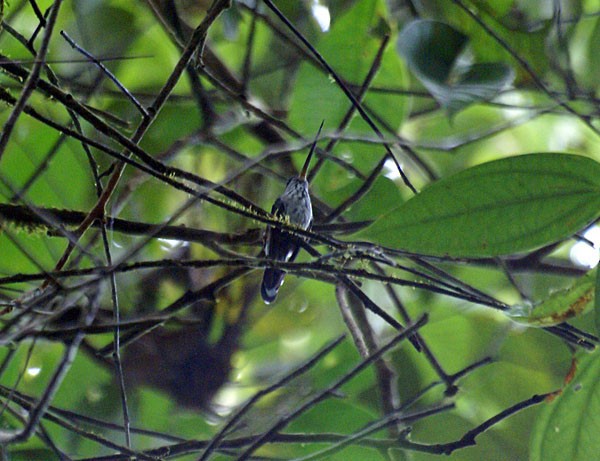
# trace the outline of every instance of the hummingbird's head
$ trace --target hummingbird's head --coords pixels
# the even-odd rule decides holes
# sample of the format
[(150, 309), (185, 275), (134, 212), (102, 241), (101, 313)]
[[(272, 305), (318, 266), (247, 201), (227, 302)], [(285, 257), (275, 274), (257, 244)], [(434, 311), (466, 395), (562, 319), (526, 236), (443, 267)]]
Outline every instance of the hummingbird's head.
[(307, 179), (300, 176), (295, 176), (288, 179), (285, 190), (284, 195), (297, 195), (304, 192), (308, 192), (308, 183)]

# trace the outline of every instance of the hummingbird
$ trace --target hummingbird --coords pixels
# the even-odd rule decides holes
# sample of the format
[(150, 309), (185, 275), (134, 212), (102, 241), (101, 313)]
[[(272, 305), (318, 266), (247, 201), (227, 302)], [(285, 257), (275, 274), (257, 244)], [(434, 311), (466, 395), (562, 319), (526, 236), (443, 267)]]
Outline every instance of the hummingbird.
[[(312, 205), (308, 189), (309, 185), (307, 179), (308, 168), (316, 146), (324, 121), (320, 126), (301, 171), (298, 176), (291, 177), (287, 182), (284, 192), (273, 204), (271, 214), (292, 224), (304, 230), (308, 230), (311, 226), (313, 220)], [(278, 261), (290, 262), (294, 261), (300, 249), (303, 238), (279, 228), (267, 225), (264, 248), (265, 257)], [(286, 271), (276, 268), (267, 267), (264, 272), (261, 288), (261, 296), (266, 304), (272, 303), (276, 298), (279, 289), (283, 283)]]

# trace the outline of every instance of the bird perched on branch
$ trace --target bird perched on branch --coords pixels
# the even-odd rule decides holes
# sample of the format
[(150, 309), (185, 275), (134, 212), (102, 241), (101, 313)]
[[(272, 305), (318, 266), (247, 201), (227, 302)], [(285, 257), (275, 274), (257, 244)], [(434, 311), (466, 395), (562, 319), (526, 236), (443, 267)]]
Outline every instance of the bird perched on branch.
[[(271, 212), (274, 216), (282, 219), (299, 228), (306, 230), (310, 228), (313, 218), (311, 201), (308, 189), (308, 182), (306, 178), (309, 165), (314, 152), (319, 135), (323, 126), (322, 122), (302, 169), (299, 175), (290, 178), (283, 193), (274, 203)], [(265, 239), (264, 252), (266, 257), (278, 261), (290, 262), (294, 261), (300, 249), (302, 238), (278, 227), (268, 226)], [(270, 304), (275, 300), (279, 289), (283, 283), (286, 271), (276, 268), (267, 267), (265, 270), (261, 286), (261, 294), (265, 303)]]

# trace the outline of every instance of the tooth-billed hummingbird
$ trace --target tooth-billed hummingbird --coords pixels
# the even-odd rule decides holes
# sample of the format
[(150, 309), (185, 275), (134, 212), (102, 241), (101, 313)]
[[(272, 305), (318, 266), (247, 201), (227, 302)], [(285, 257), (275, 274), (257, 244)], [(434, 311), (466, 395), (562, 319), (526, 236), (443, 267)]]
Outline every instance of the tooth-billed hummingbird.
[[(299, 176), (292, 176), (287, 182), (284, 192), (274, 203), (271, 212), (276, 217), (283, 219), (304, 230), (310, 229), (313, 217), (311, 200), (308, 189), (307, 173), (310, 162), (314, 152), (319, 135), (323, 126), (322, 122)], [(265, 239), (264, 252), (266, 257), (278, 261), (290, 262), (294, 261), (300, 249), (302, 237), (293, 234), (277, 227), (268, 226)], [(270, 304), (275, 300), (279, 289), (283, 283), (286, 271), (276, 268), (267, 267), (265, 270), (261, 286), (261, 294), (265, 303)]]

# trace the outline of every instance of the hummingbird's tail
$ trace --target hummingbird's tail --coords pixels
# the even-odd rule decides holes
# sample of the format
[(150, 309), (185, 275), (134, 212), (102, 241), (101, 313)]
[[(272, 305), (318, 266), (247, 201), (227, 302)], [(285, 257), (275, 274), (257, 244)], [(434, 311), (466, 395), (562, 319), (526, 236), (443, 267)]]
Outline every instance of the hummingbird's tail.
[(281, 270), (273, 268), (267, 268), (265, 270), (261, 286), (261, 294), (263, 301), (267, 304), (271, 303), (276, 299), (279, 289), (283, 283), (285, 275), (285, 272)]

